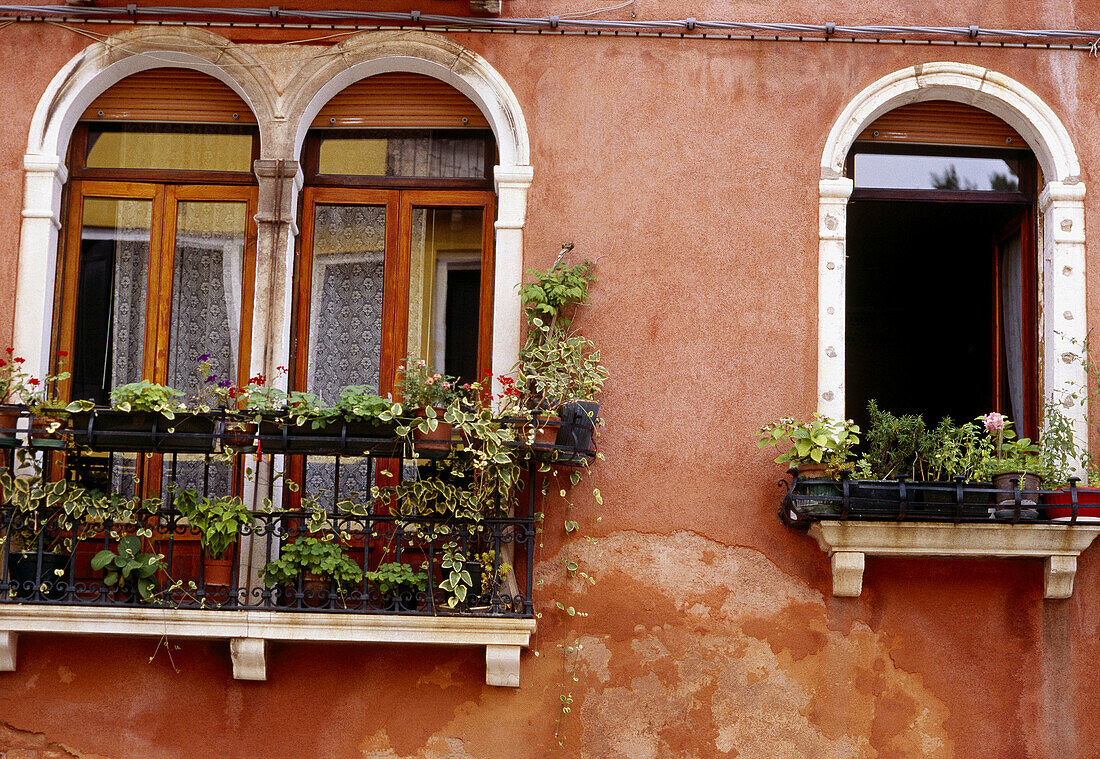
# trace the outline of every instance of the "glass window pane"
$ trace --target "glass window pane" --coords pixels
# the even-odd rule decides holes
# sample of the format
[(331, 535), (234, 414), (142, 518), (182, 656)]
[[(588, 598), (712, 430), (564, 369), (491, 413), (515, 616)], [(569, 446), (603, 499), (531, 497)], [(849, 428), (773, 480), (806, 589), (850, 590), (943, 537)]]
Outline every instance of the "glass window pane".
[(1018, 191), (1019, 187), (1019, 161), (1011, 158), (997, 158), (864, 153), (857, 153), (854, 158), (854, 183), (857, 188), (874, 188), (932, 190)]
[(336, 402), (340, 387), (352, 384), (378, 385), (380, 373), (386, 223), (385, 206), (350, 205), (316, 205), (315, 210), (312, 273), (310, 299), (310, 322), (307, 388), (329, 402)]
[(328, 175), (386, 176), (396, 177), (482, 179), (486, 177), (486, 150), (492, 135), (481, 131), (383, 130), (356, 130), (325, 133), (321, 138), (318, 159), (318, 173)]
[(409, 293), (408, 354), (428, 360), (431, 365), (466, 382), (476, 381), (480, 306), (480, 287), (483, 240), (483, 209), (479, 207), (418, 208), (413, 208)]
[(95, 125), (89, 126), (86, 164), (87, 168), (252, 172), (252, 149), (254, 129), (246, 127), (187, 124), (130, 124), (121, 129)]
[(110, 388), (141, 379), (144, 353), (146, 298), (148, 274), (152, 201), (142, 200), (85, 197), (83, 208), (72, 362), (73, 397), (90, 399), (106, 404)]
[(195, 357), (208, 353), (212, 355), (212, 365), (219, 378), (236, 384), (241, 320), (247, 204), (243, 201), (180, 201), (177, 205), (172, 301), (169, 346), (168, 383), (191, 396), (196, 395), (200, 381)]

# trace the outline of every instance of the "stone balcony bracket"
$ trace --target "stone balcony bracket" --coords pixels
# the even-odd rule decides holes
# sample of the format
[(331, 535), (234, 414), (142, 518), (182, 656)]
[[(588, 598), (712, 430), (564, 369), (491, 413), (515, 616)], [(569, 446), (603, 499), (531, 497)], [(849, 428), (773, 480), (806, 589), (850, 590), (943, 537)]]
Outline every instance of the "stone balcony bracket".
[(1071, 597), (1078, 556), (1100, 533), (1100, 524), (1029, 524), (931, 523), (822, 520), (811, 525), (809, 533), (830, 558), (833, 584), (832, 595), (838, 597), (857, 597), (861, 595), (866, 556), (977, 558), (1035, 558), (1044, 560), (1044, 599), (1066, 599)]

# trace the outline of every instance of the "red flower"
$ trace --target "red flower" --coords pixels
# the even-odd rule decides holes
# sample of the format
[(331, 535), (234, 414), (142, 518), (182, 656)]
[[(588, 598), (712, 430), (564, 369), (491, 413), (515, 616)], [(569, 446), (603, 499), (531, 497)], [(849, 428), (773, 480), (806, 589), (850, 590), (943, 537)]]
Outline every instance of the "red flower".
[(62, 350), (57, 352), (57, 356), (61, 357), (65, 357), (69, 356), (69, 352), (67, 351)]
[(25, 362), (25, 359), (21, 357), (17, 357), (13, 359), (15, 363), (17, 363), (21, 364)]
[(0, 359), (0, 367), (8, 366), (7, 365), (7, 361)]
[(33, 387), (34, 387), (38, 386), (40, 384), (40, 380), (36, 378), (31, 378), (27, 383)]
[(10, 347), (9, 346), (6, 350), (6, 351), (8, 354), (12, 354), (14, 351), (14, 349)]
[(250, 377), (249, 383), (261, 385), (267, 382), (266, 377), (263, 373), (259, 373), (251, 378)]

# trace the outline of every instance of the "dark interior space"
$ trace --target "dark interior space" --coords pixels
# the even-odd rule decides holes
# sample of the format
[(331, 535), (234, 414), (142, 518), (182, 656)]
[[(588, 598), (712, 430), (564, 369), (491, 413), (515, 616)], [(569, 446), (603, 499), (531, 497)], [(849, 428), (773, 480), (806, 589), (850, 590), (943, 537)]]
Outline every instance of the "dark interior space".
[(85, 241), (81, 243), (80, 264), (77, 291), (76, 316), (74, 322), (73, 356), (71, 357), (72, 395), (74, 399), (89, 399), (100, 404), (108, 404), (112, 378), (108, 368), (111, 364), (111, 316), (115, 244), (113, 240)]
[(867, 420), (866, 405), (874, 397), (882, 408), (897, 413), (922, 413), (931, 426), (946, 414), (958, 423), (994, 409), (994, 380), (995, 306), (994, 243), (999, 232), (1021, 210), (1015, 205), (862, 200), (851, 202), (848, 209), (846, 313), (846, 415), (865, 428)]
[(480, 271), (475, 269), (467, 270), (453, 269), (448, 272), (446, 307), (446, 326), (445, 373), (458, 377), (461, 383), (474, 382), (480, 379), (477, 375), (477, 361), (480, 303)]

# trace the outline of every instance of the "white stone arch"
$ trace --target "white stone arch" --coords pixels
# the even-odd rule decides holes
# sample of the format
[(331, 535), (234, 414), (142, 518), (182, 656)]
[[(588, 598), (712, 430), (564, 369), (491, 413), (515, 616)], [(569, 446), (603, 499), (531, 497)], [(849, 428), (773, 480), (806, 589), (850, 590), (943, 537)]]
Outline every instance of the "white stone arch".
[[(854, 187), (851, 179), (842, 176), (846, 157), (856, 137), (881, 114), (906, 104), (930, 100), (952, 100), (981, 108), (1003, 119), (1025, 138), (1039, 162), (1045, 183), (1038, 202), (1042, 233), (1042, 301), (1040, 305), (1041, 383), (1043, 397), (1063, 400), (1068, 387), (1084, 388), (1085, 371), (1077, 357), (1086, 335), (1084, 192), (1078, 158), (1067, 130), (1052, 110), (1033, 91), (1007, 76), (973, 65), (950, 62), (923, 63), (889, 74), (865, 88), (844, 109), (830, 131), (822, 157), (819, 188), (818, 361), (818, 411), (838, 419), (844, 415), (846, 228), (846, 205)], [(1072, 420), (1080, 440), (1087, 440), (1086, 409), (1066, 401), (1066, 413)]]
[[(503, 77), (480, 55), (444, 36), (421, 31), (384, 31), (359, 34), (335, 46), (332, 55), (301, 71), (290, 84), (283, 100), (287, 122), (293, 127), (292, 155), (299, 156), (310, 124), (326, 102), (354, 82), (377, 74), (399, 71), (423, 74), (444, 81), (466, 95), (484, 114), (496, 138), (499, 160), (494, 170), (497, 205), (495, 252), (493, 334), (493, 375), (509, 373), (518, 356), (521, 309), (518, 291), (523, 269), (523, 238), (528, 192), (533, 176), (526, 123), (519, 102)], [(272, 146), (283, 152), (284, 146)]]
[(191, 68), (215, 77), (235, 91), (253, 111), (260, 125), (261, 143), (273, 141), (263, 126), (273, 122), (274, 89), (256, 60), (227, 39), (207, 31), (189, 27), (173, 29), (147, 27), (130, 30), (84, 49), (56, 74), (41, 97), (32, 117), (24, 163), (25, 179), (16, 294), (13, 345), (17, 353), (25, 357), (31, 373), (42, 374), (49, 365), (53, 299), (62, 190), (68, 175), (64, 161), (71, 134), (82, 113), (99, 95), (125, 77), (146, 69), (169, 67)]

